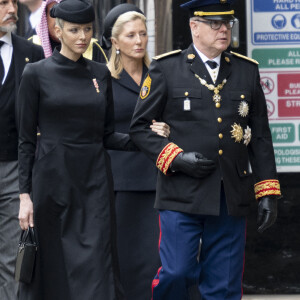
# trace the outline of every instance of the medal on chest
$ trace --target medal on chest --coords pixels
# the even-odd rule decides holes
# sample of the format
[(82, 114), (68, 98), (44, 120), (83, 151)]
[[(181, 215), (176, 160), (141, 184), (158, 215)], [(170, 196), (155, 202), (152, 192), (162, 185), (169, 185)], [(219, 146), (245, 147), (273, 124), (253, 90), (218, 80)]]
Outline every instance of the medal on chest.
[(100, 91), (98, 83), (96, 78), (93, 78), (93, 83), (97, 93), (100, 93)]

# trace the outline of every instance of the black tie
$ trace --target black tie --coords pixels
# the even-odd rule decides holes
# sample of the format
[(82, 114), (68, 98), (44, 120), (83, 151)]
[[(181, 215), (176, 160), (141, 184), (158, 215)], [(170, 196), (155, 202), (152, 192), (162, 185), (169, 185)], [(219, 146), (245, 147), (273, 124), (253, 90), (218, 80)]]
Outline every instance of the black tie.
[(209, 67), (212, 69), (214, 69), (219, 65), (214, 61), (209, 60), (205, 62), (209, 65)]
[(1, 87), (4, 76), (5, 72), (3, 61), (1, 55), (1, 47), (3, 46), (4, 42), (2, 41), (0, 41), (0, 85)]

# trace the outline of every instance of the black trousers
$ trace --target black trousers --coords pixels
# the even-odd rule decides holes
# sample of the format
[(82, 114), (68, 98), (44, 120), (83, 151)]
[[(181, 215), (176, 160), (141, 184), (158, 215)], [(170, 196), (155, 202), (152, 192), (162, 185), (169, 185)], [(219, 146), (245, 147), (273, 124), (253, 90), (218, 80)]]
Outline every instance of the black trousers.
[(152, 281), (156, 273), (159, 266), (161, 265), (158, 251), (159, 233), (159, 219), (158, 212), (153, 208), (155, 197), (155, 192), (115, 192), (116, 204), (117, 228), (117, 245), (120, 267), (121, 279), (125, 292), (126, 300), (150, 300), (152, 296)]

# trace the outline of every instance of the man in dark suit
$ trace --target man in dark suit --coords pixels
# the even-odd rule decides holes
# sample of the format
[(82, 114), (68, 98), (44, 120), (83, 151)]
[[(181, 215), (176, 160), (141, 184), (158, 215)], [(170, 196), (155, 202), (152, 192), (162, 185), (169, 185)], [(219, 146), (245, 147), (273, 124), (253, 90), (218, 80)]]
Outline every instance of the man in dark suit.
[(15, 114), (15, 104), (21, 76), (26, 63), (40, 60), (43, 56), (42, 48), (33, 44), (28, 41), (13, 34), (12, 31), (16, 29), (17, 15), (17, 0), (0, 1), (0, 275), (0, 299), (7, 299), (12, 300), (17, 299), (17, 285), (14, 279), (14, 272), (16, 253), (20, 228), (18, 224), (19, 195), (18, 188), (18, 166), (17, 162), (18, 138)]
[(30, 13), (28, 18), (25, 22), (25, 32), (24, 37), (27, 38), (31, 37), (32, 35), (36, 34), (36, 27), (41, 16), (41, 6), (43, 2), (43, 0), (19, 0), (19, 2), (27, 7)]
[[(131, 139), (155, 162), (159, 171), (155, 206), (160, 212), (161, 237), (160, 246), (160, 253), (162, 265), (153, 282), (153, 300), (187, 300), (192, 286), (198, 286), (204, 300), (240, 300), (242, 295), (242, 279), (245, 241), (246, 219), (254, 193), (258, 202), (259, 232), (263, 232), (275, 222), (277, 215), (277, 199), (281, 193), (277, 176), (272, 141), (268, 123), (266, 101), (261, 87), (257, 62), (238, 54), (225, 52), (231, 41), (231, 29), (234, 24), (234, 12), (231, 8), (231, 0), (193, 0), (181, 5), (190, 11), (190, 27), (194, 44), (184, 51), (178, 50), (154, 58), (142, 87), (131, 125)], [(170, 125), (171, 132), (168, 139), (154, 134), (148, 129), (152, 119), (163, 121)], [(249, 173), (249, 161), (251, 164), (253, 175)], [(201, 240), (201, 251), (199, 255), (199, 240)]]

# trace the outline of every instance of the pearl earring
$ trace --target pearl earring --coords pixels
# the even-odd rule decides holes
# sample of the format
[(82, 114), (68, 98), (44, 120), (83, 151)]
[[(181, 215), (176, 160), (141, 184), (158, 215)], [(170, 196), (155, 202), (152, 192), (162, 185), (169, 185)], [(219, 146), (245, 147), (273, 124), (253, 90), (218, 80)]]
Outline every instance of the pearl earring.
[(117, 56), (118, 55), (120, 54), (120, 50), (118, 48), (116, 51)]

